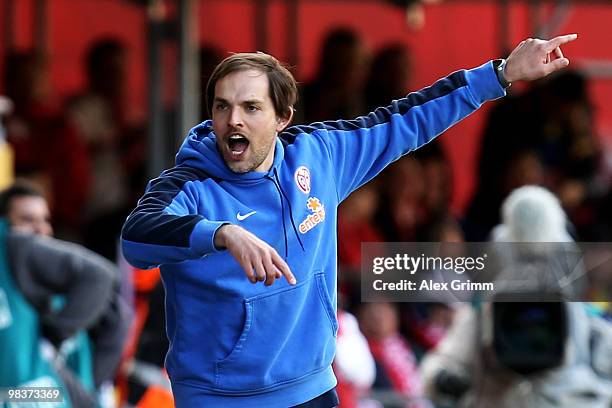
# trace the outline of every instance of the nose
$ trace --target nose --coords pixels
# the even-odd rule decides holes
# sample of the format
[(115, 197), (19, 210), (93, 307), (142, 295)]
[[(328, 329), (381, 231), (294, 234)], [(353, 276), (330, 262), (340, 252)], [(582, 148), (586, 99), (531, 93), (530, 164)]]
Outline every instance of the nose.
[(242, 116), (239, 108), (232, 108), (230, 112), (228, 124), (231, 127), (237, 128), (238, 127), (242, 127), (243, 123)]
[(37, 222), (34, 226), (34, 233), (38, 235), (48, 236), (52, 236), (53, 234), (53, 229), (50, 223), (46, 221), (40, 221), (42, 222)]

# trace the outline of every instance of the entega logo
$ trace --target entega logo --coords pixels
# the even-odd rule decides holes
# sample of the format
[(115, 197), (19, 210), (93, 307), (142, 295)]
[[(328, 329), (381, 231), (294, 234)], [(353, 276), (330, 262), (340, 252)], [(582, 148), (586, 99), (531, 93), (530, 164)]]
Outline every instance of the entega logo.
[(305, 234), (317, 225), (325, 220), (325, 209), (323, 205), (318, 198), (314, 197), (309, 197), (307, 201), (307, 208), (312, 211), (312, 214), (308, 214), (305, 220), (300, 223), (299, 228), (300, 233)]

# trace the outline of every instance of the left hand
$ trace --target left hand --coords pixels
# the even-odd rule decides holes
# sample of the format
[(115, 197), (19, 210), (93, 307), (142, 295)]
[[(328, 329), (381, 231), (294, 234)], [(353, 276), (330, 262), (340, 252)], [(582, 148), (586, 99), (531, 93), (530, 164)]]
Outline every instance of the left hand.
[(541, 78), (568, 66), (569, 64), (569, 59), (565, 58), (561, 50), (561, 45), (574, 41), (577, 37), (577, 34), (570, 34), (556, 37), (550, 40), (532, 39), (530, 38), (520, 43), (511, 53), (507, 59), (504, 75), (505, 79), (509, 82), (514, 82), (520, 80), (533, 80)]

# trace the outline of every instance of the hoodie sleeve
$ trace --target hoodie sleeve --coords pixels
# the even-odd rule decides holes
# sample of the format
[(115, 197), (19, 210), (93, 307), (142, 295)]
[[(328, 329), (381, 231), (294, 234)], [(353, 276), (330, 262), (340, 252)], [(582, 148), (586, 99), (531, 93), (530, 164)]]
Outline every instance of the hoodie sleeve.
[(298, 133), (309, 133), (321, 141), (333, 165), (338, 197), (340, 201), (344, 199), (353, 191), (371, 179), (388, 165), (403, 155), (428, 143), (451, 126), (475, 111), (486, 101), (504, 96), (505, 92), (499, 83), (491, 61), (471, 70), (458, 71), (417, 92), (412, 93), (401, 99), (393, 101), (389, 106), (379, 108), (367, 115), (353, 120), (345, 120), (317, 123), (304, 127), (296, 127)]
[(198, 214), (198, 200), (197, 191), (193, 186), (194, 182), (205, 180), (208, 176), (199, 170), (185, 166), (177, 166), (163, 172), (159, 177), (149, 182), (144, 195), (139, 201), (137, 206), (129, 216), (122, 229), (121, 240), (123, 253), (127, 261), (135, 267), (145, 269), (165, 263), (175, 263), (190, 259), (196, 259), (216, 251), (214, 244), (214, 235), (218, 228), (227, 223), (222, 221), (211, 221)]

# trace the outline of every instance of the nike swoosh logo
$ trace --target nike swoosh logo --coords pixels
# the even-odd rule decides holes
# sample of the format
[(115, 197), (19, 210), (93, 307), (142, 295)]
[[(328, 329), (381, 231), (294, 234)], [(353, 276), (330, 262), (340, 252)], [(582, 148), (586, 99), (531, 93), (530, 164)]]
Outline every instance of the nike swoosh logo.
[(251, 216), (255, 214), (256, 212), (257, 211), (252, 211), (246, 214), (242, 215), (241, 216), (240, 212), (237, 213), (236, 218), (240, 221), (242, 221)]

